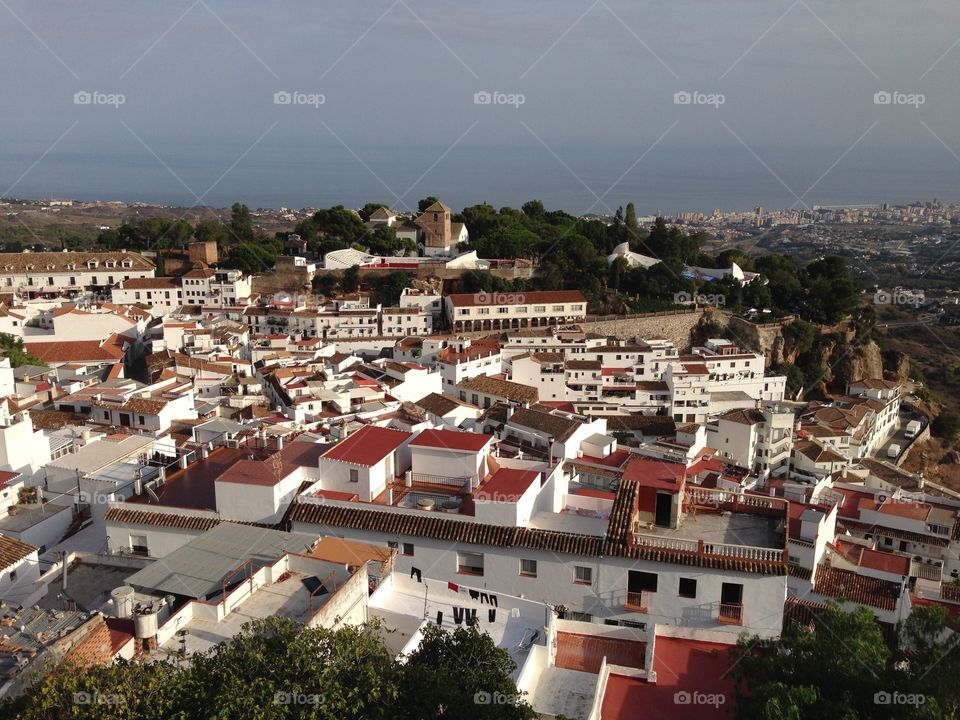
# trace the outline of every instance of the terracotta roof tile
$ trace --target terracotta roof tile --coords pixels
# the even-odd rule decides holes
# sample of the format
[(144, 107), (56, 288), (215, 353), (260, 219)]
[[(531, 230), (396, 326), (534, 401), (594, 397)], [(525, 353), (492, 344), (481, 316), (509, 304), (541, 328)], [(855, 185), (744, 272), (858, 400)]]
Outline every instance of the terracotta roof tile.
[(821, 565), (816, 569), (814, 584), (814, 593), (837, 599), (844, 599), (864, 605), (890, 611), (894, 610), (901, 594), (900, 586), (896, 583), (862, 575), (852, 571)]
[(454, 520), (426, 514), (418, 515), (309, 503), (298, 503), (293, 506), (290, 518), (294, 521), (336, 527), (347, 527), (397, 535), (428, 537), (448, 541), (504, 547), (518, 547), (593, 556), (599, 556), (602, 548), (602, 538), (596, 536), (518, 527), (512, 527)]
[(105, 516), (106, 521), (119, 523), (127, 525), (146, 525), (156, 527), (163, 527), (179, 529), (205, 531), (217, 526), (220, 522), (219, 518), (193, 516), (159, 512), (135, 510), (119, 507), (109, 508)]
[(11, 537), (0, 535), (0, 568), (6, 568), (29, 556), (31, 553), (36, 552), (39, 548)]
[[(571, 290), (567, 291), (548, 291), (517, 293), (495, 293), (491, 294), (481, 293), (472, 293), (452, 294), (447, 296), (454, 307), (466, 307), (486, 305), (521, 305), (571, 303), (586, 303), (586, 299), (579, 290)], [(504, 302), (498, 302), (502, 295)]]

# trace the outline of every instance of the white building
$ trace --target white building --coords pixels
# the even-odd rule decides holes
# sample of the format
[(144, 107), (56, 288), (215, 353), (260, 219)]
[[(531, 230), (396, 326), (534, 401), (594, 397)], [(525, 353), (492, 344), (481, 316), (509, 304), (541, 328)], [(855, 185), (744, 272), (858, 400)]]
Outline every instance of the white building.
[(579, 290), (515, 293), (480, 292), (471, 294), (453, 294), (445, 297), (445, 311), (450, 327), (454, 332), (516, 329), (569, 324), (583, 321), (586, 315), (587, 301)]
[(151, 277), (155, 275), (155, 266), (140, 254), (123, 250), (108, 252), (46, 252), (0, 253), (0, 289), (7, 288), (7, 292), (14, 291), (25, 297), (48, 296), (67, 294), (73, 295), (86, 291), (93, 291), (111, 287), (122, 280)]

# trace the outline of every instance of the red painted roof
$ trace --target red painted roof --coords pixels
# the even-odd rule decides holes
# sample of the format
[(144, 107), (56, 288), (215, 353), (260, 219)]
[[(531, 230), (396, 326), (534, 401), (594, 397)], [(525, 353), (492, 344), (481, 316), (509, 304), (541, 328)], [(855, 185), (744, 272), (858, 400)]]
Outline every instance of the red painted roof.
[(661, 636), (657, 636), (652, 667), (657, 674), (657, 683), (649, 683), (642, 679), (614, 674), (609, 676), (601, 711), (604, 720), (631, 720), (640, 716), (650, 720), (673, 720), (678, 717), (703, 718), (733, 718), (734, 685), (730, 668), (734, 661), (732, 653), (736, 646)]
[(911, 562), (909, 557), (901, 555), (869, 549), (864, 549), (860, 559), (860, 566), (866, 568), (902, 576), (907, 576), (910, 574)]
[(623, 479), (636, 481), (642, 486), (650, 487), (655, 486), (673, 490), (678, 488), (676, 479), (685, 475), (687, 469), (684, 465), (651, 458), (647, 458), (634, 455), (626, 464), (623, 475)]
[(473, 494), (474, 500), (499, 502), (516, 502), (540, 477), (541, 472), (511, 468), (501, 468)]
[(602, 499), (615, 500), (616, 494), (612, 492), (589, 488), (579, 488), (575, 493), (576, 495), (586, 497), (598, 498)]
[(277, 484), (288, 474), (281, 465), (280, 477), (278, 477), (271, 463), (247, 459), (237, 461), (215, 480), (219, 482), (224, 482), (248, 485), (255, 485), (272, 486)]
[(622, 467), (631, 455), (629, 449), (623, 448), (619, 448), (604, 458), (597, 458), (599, 457), (585, 455), (577, 459), (584, 462), (618, 468)]
[(321, 456), (325, 459), (338, 461), (356, 465), (371, 466), (375, 465), (403, 444), (411, 435), (410, 433), (374, 426), (366, 426), (338, 443)]
[(493, 439), (492, 435), (468, 432), (461, 432), (443, 429), (428, 429), (420, 433), (410, 444), (412, 446), (438, 448), (460, 451), (479, 452)]

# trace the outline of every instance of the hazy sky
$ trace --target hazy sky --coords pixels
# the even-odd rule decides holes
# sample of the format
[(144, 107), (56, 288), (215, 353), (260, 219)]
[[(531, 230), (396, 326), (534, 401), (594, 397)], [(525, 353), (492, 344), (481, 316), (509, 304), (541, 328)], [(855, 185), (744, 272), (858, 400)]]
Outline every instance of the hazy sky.
[[(376, 197), (402, 207), (429, 193), (469, 201), (521, 202), (533, 196), (600, 209), (624, 201), (626, 189), (664, 175), (666, 202), (706, 176), (713, 187), (737, 184), (742, 174), (789, 205), (825, 201), (825, 191), (875, 201), (878, 174), (891, 201), (916, 199), (941, 187), (947, 200), (960, 179), (960, 44), (960, 5), (954, 0), (907, 3), (884, 0), (741, 0), (457, 2), (406, 0), (346, 3), (225, 0), (142, 2), (0, 0), (0, 55), (5, 81), (0, 113), (0, 194), (82, 196), (220, 203), (241, 196), (256, 204), (298, 204), (307, 195), (353, 203)], [(483, 91), (523, 95), (522, 104), (475, 104), (474, 94)], [(290, 104), (275, 104), (276, 92), (303, 93)], [(74, 104), (77, 92), (100, 93), (87, 104)], [(676, 104), (675, 92), (693, 92), (691, 104)], [(893, 92), (891, 104), (876, 104), (875, 92)], [(733, 156), (742, 170), (724, 175)]]

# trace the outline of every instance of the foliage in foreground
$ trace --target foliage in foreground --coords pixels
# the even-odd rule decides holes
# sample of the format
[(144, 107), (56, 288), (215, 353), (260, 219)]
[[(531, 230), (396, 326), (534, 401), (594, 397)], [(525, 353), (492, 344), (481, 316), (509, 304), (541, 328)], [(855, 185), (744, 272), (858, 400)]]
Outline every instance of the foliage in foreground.
[(12, 367), (18, 367), (23, 365), (46, 366), (44, 362), (26, 350), (22, 338), (17, 337), (6, 333), (0, 333), (0, 354), (3, 354), (10, 358)]
[(889, 648), (871, 610), (862, 606), (848, 613), (833, 605), (816, 616), (813, 629), (792, 623), (780, 639), (742, 638), (738, 646), (738, 659), (733, 669), (737, 690), (736, 717), (753, 720), (839, 720), (921, 718), (957, 718), (960, 707), (960, 657), (955, 646), (960, 637), (946, 626), (946, 614), (940, 607), (915, 607), (910, 618), (901, 627), (899, 647)]
[(61, 667), (15, 701), (0, 705), (0, 716), (36, 720), (52, 718), (128, 718), (140, 720), (271, 720), (285, 718), (309, 718), (321, 720), (424, 720), (428, 718), (522, 720), (537, 717), (526, 701), (513, 702), (517, 691), (510, 677), (515, 665), (506, 652), (497, 648), (489, 636), (474, 627), (460, 628), (451, 633), (432, 625), (425, 631), (422, 646), (403, 663), (396, 661), (381, 639), (383, 630), (375, 626), (347, 627), (335, 631), (322, 628), (306, 628), (289, 620), (275, 617), (250, 623), (231, 641), (192, 656), (190, 663), (162, 660), (147, 664), (119, 661), (111, 666), (85, 669)]

